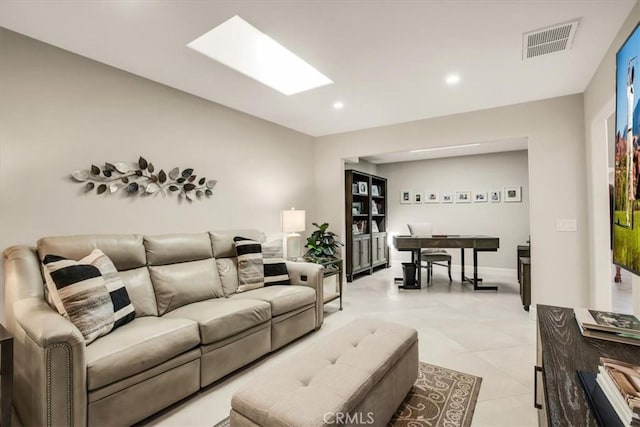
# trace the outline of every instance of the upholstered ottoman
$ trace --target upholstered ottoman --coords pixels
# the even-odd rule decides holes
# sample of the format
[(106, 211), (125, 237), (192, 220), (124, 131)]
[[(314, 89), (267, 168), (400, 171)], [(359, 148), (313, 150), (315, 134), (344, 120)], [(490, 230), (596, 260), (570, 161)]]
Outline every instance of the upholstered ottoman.
[(232, 397), (230, 420), (232, 426), (298, 426), (303, 427), (337, 425), (362, 425), (385, 426), (409, 391), (418, 374), (418, 337), (415, 329), (400, 325), (368, 318), (361, 318), (316, 341), (291, 359), (255, 377)]

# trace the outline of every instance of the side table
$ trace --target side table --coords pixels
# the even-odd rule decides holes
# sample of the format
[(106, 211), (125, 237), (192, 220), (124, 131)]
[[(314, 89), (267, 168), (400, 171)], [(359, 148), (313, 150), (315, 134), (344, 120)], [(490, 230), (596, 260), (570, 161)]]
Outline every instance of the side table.
[(339, 310), (342, 311), (343, 309), (342, 299), (343, 295), (343, 259), (336, 259), (320, 263), (324, 268), (323, 272), (323, 276), (325, 279), (333, 276), (337, 276), (337, 290), (333, 293), (329, 293), (324, 295), (324, 304), (339, 299)]
[(339, 311), (343, 310), (342, 298), (343, 290), (343, 259), (333, 259), (320, 262), (315, 262), (311, 260), (303, 258), (289, 258), (286, 260), (297, 262), (310, 262), (323, 266), (323, 278), (326, 279), (333, 276), (337, 276), (337, 289), (333, 292), (324, 294), (323, 303), (326, 304), (339, 298)]
[(12, 426), (12, 404), (13, 382), (13, 336), (5, 329), (3, 325), (0, 325), (0, 412), (0, 424), (3, 426)]

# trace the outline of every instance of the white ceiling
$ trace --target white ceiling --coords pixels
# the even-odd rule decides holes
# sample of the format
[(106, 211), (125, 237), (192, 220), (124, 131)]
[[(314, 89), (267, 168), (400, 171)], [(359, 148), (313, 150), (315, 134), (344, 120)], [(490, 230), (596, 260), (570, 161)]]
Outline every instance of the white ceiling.
[[(618, 30), (634, 4), (635, 0), (571, 0), (363, 1), (26, 1), (0, 0), (0, 25), (23, 34), (110, 65), (313, 136), (317, 136), (583, 92)], [(286, 96), (187, 48), (186, 44), (236, 14), (242, 17), (327, 75), (335, 84), (290, 96)], [(522, 33), (578, 17), (581, 21), (571, 50), (525, 61), (521, 60)], [(463, 80), (456, 88), (448, 87), (443, 82), (445, 74), (458, 72)], [(338, 99), (346, 104), (342, 111), (333, 110), (332, 105)]]
[(528, 150), (528, 141), (526, 137), (516, 138), (490, 141), (476, 142), (472, 142), (458, 146), (452, 146), (445, 149), (439, 149), (427, 151), (417, 152), (404, 151), (387, 153), (370, 156), (362, 157), (356, 160), (364, 160), (376, 164), (381, 164), (432, 159), (476, 155), (481, 154), (503, 152), (524, 150)]

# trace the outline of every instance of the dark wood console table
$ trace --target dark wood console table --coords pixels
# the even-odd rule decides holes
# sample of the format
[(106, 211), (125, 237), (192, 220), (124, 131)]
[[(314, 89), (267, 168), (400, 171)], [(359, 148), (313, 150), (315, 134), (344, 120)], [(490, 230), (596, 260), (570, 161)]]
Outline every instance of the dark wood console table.
[(529, 257), (520, 257), (518, 264), (520, 268), (519, 278), (520, 290), (520, 295), (523, 307), (525, 311), (529, 311), (529, 308), (531, 304), (531, 263)]
[(518, 281), (522, 280), (521, 279), (521, 267), (520, 258), (525, 257), (530, 257), (530, 245), (528, 244), (526, 245), (518, 245), (517, 248), (517, 254), (516, 258), (517, 264), (517, 271)]
[(579, 427), (598, 426), (592, 414), (577, 375), (578, 370), (597, 373), (600, 357), (609, 357), (640, 365), (640, 347), (583, 337), (576, 323), (573, 309), (549, 306), (537, 305), (538, 326), (537, 331), (537, 364), (534, 368), (534, 404), (539, 409), (538, 418), (540, 426), (574, 426)]

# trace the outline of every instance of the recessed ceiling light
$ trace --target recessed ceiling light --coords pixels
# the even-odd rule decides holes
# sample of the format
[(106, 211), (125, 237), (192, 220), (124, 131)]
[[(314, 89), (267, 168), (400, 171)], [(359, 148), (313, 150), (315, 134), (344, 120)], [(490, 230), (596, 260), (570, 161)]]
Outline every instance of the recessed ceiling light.
[(187, 44), (188, 47), (262, 83), (286, 95), (290, 95), (333, 83), (334, 82), (283, 46), (238, 16), (234, 16), (198, 38)]
[(474, 144), (469, 144), (453, 146), (440, 147), (421, 149), (413, 150), (409, 151), (412, 153), (416, 153), (433, 151), (444, 150), (460, 148), (472, 147), (482, 145), (478, 143), (472, 143)]
[(333, 107), (335, 109), (340, 110), (344, 108), (344, 106), (343, 102), (339, 101), (335, 101), (337, 102), (334, 102)]
[(460, 82), (460, 76), (456, 74), (450, 74), (446, 76), (445, 81), (448, 85), (454, 85)]

